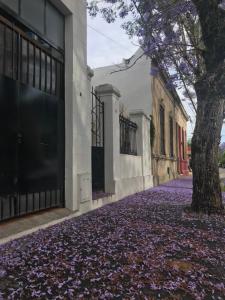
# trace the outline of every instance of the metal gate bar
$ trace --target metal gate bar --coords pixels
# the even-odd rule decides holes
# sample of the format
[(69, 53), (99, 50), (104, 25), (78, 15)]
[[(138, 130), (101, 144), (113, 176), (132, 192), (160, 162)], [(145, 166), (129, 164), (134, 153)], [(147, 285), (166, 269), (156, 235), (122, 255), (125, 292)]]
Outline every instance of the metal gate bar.
[(104, 180), (105, 174), (104, 153), (104, 104), (98, 96), (94, 91), (93, 87), (92, 89), (92, 112), (91, 110), (92, 116), (92, 186), (93, 190), (99, 190), (104, 191), (105, 185)]
[[(20, 29), (0, 15), (0, 80), (3, 80), (1, 84), (5, 82), (14, 82), (15, 90), (25, 88), (28, 92), (32, 89), (36, 89), (44, 93), (46, 98), (50, 97), (57, 98), (57, 107), (58, 111), (61, 115), (57, 122), (57, 142), (59, 137), (63, 145), (58, 145), (58, 152), (63, 161), (57, 161), (57, 180), (61, 180), (56, 184), (50, 182), (49, 187), (37, 188), (25, 191), (23, 187), (19, 189), (16, 183), (14, 191), (6, 192), (0, 191), (0, 221), (11, 218), (53, 207), (60, 207), (64, 206), (64, 131), (64, 116), (64, 63), (55, 49), (53, 52), (51, 47), (48, 49), (35, 40), (29, 37)], [(18, 133), (17, 140), (17, 145), (21, 144), (22, 135)]]
[(94, 88), (92, 88), (92, 112), (91, 110), (92, 116), (92, 146), (97, 147), (104, 147), (104, 104), (94, 91)]
[[(15, 196), (9, 195), (5, 197), (0, 196), (0, 221), (25, 215), (31, 213), (37, 212), (51, 208), (60, 207), (64, 206), (64, 189), (59, 190), (44, 191), (42, 192), (29, 194), (27, 193), (23, 195), (19, 193), (14, 195)], [(24, 205), (21, 204), (23, 199)], [(53, 197), (55, 200), (53, 203)], [(49, 196), (46, 194), (49, 193)]]
[(28, 38), (23, 31), (16, 27), (2, 16), (0, 16), (0, 74), (1, 74), (25, 84), (32, 86), (52, 95), (59, 97), (63, 97), (63, 83), (62, 79), (63, 69), (63, 62), (59, 57), (55, 57), (52, 53), (32, 39)]

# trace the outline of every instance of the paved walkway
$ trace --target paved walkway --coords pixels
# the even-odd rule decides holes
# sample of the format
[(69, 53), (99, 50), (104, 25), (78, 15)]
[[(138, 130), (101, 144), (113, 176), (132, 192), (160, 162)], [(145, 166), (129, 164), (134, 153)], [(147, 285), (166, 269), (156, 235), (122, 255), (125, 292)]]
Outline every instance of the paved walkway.
[[(74, 212), (65, 208), (53, 208), (24, 216), (5, 221), (0, 223), (0, 244), (4, 243), (8, 241), (36, 231), (39, 229), (47, 227), (61, 222), (64, 220), (69, 219), (73, 217), (79, 216), (82, 212)], [(93, 192), (93, 200), (95, 200), (112, 195), (112, 194), (102, 192), (101, 190), (97, 192)]]
[(36, 228), (44, 227), (48, 225), (48, 224), (52, 224), (72, 215), (72, 213), (70, 210), (61, 208), (57, 208), (55, 209), (51, 209), (37, 213), (28, 215), (23, 217), (17, 218), (0, 223), (0, 244), (4, 242), (4, 241), (8, 239), (12, 239), (16, 237), (25, 234), (23, 233), (28, 231), (28, 232), (36, 230)]
[(0, 247), (0, 299), (170, 299), (225, 299), (225, 217), (198, 215), (183, 212), (185, 207), (190, 204), (192, 191), (190, 178), (183, 178), (145, 192), (134, 195), (81, 216), (64, 222), (1, 246)]
[[(28, 233), (31, 233), (39, 229), (47, 227), (54, 224), (59, 223), (63, 220), (69, 219), (80, 215), (80, 213), (75, 213), (67, 209), (61, 208), (51, 209), (19, 218), (17, 218), (0, 223), (0, 244), (5, 243), (5, 242), (22, 236)], [(100, 191), (101, 192), (93, 192), (93, 200), (106, 196), (111, 194), (106, 194)], [(225, 169), (220, 168), (220, 174), (221, 180), (225, 179)], [(191, 180), (189, 180), (189, 189), (191, 189)], [(170, 186), (170, 183), (167, 183), (166, 186)], [(176, 184), (180, 183), (176, 180)], [(163, 184), (160, 188), (163, 188)], [(184, 178), (186, 177), (181, 177)]]

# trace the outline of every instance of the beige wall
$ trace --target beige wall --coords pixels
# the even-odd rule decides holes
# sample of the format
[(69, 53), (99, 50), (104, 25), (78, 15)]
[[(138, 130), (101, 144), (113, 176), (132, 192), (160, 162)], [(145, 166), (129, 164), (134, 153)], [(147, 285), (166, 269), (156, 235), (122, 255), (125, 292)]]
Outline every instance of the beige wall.
[[(152, 152), (152, 161), (153, 175), (154, 185), (156, 185), (175, 178), (178, 176), (177, 166), (178, 148), (178, 144), (176, 130), (176, 123), (186, 131), (187, 123), (187, 117), (185, 112), (183, 112), (183, 108), (181, 103), (179, 104), (177, 100), (173, 96), (166, 87), (164, 82), (160, 76), (152, 78), (153, 109), (152, 111), (153, 121), (155, 129), (155, 134), (153, 147)], [(160, 154), (160, 105), (164, 106), (165, 114), (165, 155)], [(173, 149), (174, 155), (175, 156), (171, 157), (170, 152), (170, 133), (169, 118), (172, 117), (173, 121)]]

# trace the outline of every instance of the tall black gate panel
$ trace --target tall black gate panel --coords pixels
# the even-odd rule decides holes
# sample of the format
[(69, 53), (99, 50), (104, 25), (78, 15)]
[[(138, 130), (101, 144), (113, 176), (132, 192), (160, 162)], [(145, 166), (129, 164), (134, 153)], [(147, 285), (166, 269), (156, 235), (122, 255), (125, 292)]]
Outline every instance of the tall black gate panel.
[(57, 134), (57, 122), (58, 118), (57, 103), (57, 98), (32, 88), (25, 86), (21, 86), (20, 90), (19, 105), (20, 138), (19, 147), (19, 168), (20, 188), (20, 192), (45, 190), (48, 189), (53, 189), (58, 186), (58, 166), (57, 162), (58, 158), (57, 143), (58, 143)]
[(18, 121), (17, 104), (18, 86), (17, 82), (5, 77), (0, 75), (0, 140), (0, 191), (2, 195), (13, 194), (15, 187), (16, 183), (17, 163), (17, 131)]
[(104, 191), (104, 147), (93, 147), (92, 145), (92, 189), (96, 191)]
[(51, 55), (35, 41), (29, 39), (18, 29), (0, 17), (0, 138), (0, 221), (32, 212), (53, 207), (60, 207), (64, 205), (64, 111), (63, 88), (63, 63)]
[(94, 90), (92, 90), (92, 189), (95, 190), (104, 191), (105, 183), (105, 174), (104, 170), (105, 166), (104, 161), (104, 104), (101, 100), (94, 92)]

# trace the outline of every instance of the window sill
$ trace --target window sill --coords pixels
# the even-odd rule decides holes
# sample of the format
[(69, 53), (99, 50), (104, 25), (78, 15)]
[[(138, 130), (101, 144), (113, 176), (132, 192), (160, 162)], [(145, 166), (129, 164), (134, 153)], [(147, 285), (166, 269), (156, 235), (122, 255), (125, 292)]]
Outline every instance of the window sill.
[(140, 155), (135, 154), (131, 153), (120, 153), (120, 155), (132, 156), (139, 157)]
[(153, 154), (153, 158), (157, 160), (164, 160), (177, 161), (177, 158), (175, 157), (168, 156), (160, 154)]

